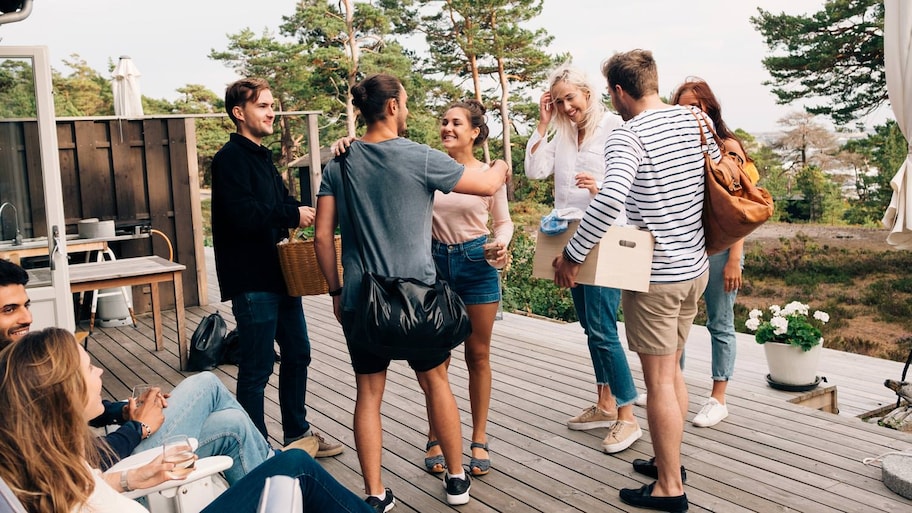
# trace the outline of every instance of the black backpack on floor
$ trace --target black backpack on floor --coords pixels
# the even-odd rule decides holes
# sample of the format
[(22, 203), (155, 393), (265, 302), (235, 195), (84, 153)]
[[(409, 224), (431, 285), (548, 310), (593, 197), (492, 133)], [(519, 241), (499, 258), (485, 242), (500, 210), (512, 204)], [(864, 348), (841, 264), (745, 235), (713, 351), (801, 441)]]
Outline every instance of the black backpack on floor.
[(225, 343), (227, 330), (227, 325), (219, 313), (215, 312), (203, 318), (193, 334), (190, 343), (188, 365), (188, 371), (205, 371), (214, 369), (223, 359), (226, 347)]

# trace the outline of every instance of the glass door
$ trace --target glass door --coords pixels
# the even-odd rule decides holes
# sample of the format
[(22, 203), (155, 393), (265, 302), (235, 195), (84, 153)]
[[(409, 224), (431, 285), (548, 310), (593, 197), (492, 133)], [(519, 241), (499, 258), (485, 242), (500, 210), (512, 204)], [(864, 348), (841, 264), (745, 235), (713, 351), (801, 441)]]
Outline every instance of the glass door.
[(27, 287), (34, 319), (33, 329), (54, 326), (73, 330), (75, 326), (72, 294), (69, 288), (69, 276), (66, 257), (65, 220), (62, 199), (57, 137), (51, 81), (51, 71), (46, 47), (0, 47), (0, 137), (0, 257), (19, 263), (29, 272), (30, 279)]

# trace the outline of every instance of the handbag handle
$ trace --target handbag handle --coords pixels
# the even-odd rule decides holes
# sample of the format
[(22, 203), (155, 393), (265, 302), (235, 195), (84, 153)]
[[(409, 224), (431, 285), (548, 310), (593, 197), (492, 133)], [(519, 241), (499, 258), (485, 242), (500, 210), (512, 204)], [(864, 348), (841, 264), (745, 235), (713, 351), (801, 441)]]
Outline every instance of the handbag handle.
[[(713, 128), (709, 124), (705, 122), (705, 118), (701, 121), (700, 117), (692, 109), (688, 109), (697, 121), (701, 142), (701, 150), (704, 155), (705, 165), (708, 169), (712, 169), (714, 164), (709, 153), (708, 143), (703, 128), (705, 126), (713, 136), (720, 151), (722, 151), (721, 140)], [(732, 184), (735, 188), (741, 188), (739, 176), (730, 176)], [(743, 166), (744, 162), (740, 156), (732, 152), (728, 153), (739, 160)]]
[(346, 201), (346, 209), (351, 220), (356, 235), (359, 258), (364, 272), (368, 272), (363, 253), (363, 235), (360, 228), (360, 225), (357, 220), (352, 209), (352, 194), (350, 190), (352, 186), (348, 173), (349, 167), (347, 157), (350, 150), (347, 150), (336, 158), (339, 163), (343, 184), (343, 191)]

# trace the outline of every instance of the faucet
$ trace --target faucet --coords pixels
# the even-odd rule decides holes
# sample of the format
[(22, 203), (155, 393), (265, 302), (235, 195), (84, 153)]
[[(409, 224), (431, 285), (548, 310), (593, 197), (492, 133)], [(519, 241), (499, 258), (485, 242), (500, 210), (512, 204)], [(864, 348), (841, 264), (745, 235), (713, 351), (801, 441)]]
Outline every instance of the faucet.
[(12, 208), (14, 212), (15, 230), (15, 236), (12, 240), (12, 244), (15, 246), (22, 245), (22, 238), (19, 227), (18, 212), (16, 208), (12, 203), (8, 202), (4, 202), (0, 207), (0, 223), (2, 223), (2, 214), (4, 209), (8, 206)]

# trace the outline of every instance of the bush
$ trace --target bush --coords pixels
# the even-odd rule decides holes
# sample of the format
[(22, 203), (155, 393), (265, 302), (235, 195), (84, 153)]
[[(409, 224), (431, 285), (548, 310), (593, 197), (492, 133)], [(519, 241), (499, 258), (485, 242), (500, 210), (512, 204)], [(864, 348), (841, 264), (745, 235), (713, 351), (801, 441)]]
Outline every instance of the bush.
[(504, 274), (504, 287), (503, 302), (505, 310), (523, 312), (570, 322), (577, 321), (570, 290), (557, 287), (552, 281), (532, 277), (532, 272), (535, 242), (533, 238), (520, 229), (515, 232), (511, 246), (512, 262)]

